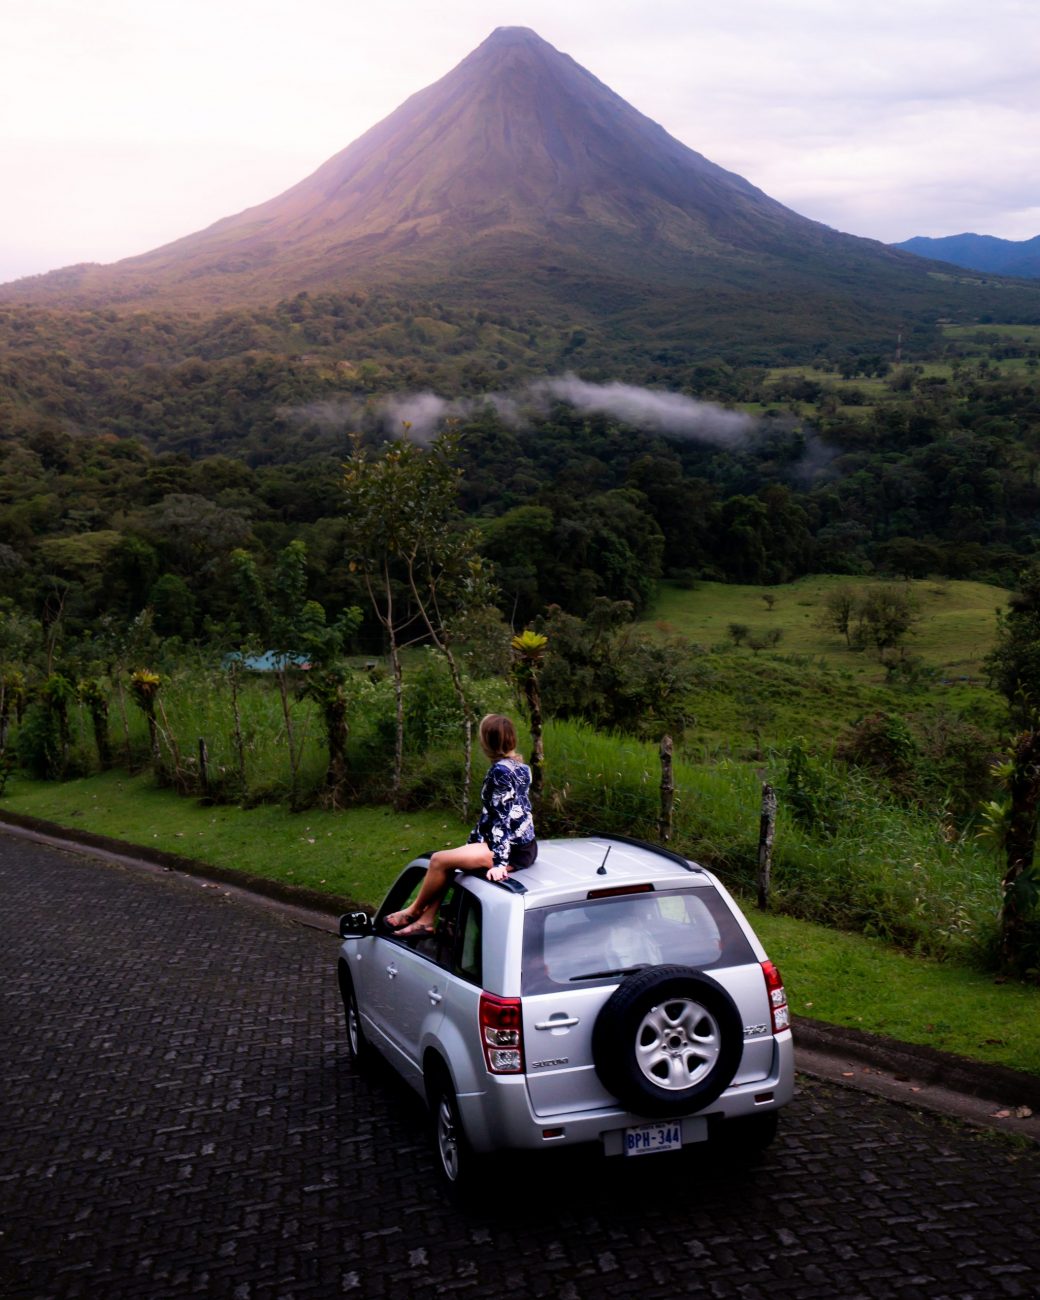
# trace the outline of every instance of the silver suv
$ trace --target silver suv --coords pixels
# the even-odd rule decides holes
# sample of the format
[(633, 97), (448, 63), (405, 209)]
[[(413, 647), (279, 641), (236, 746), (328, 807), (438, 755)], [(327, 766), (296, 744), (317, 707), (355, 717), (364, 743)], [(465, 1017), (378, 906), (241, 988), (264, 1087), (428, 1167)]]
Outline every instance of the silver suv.
[(541, 842), (536, 864), (494, 884), (477, 873), (458, 873), (442, 905), (435, 934), (406, 940), (388, 929), (381, 918), (406, 907), (418, 890), (428, 859), (417, 859), (403, 871), (373, 919), (361, 911), (341, 917), (338, 973), (351, 1054), (360, 1064), (373, 1047), (429, 1102), (442, 1172), (458, 1188), (469, 1181), (482, 1155), (492, 1151), (597, 1143), (607, 1155), (642, 1156), (712, 1140), (750, 1153), (767, 1145), (775, 1133), (777, 1112), (794, 1094), (794, 1060), (787, 1001), (779, 974), (728, 892), (709, 871), (667, 850), (612, 836)]

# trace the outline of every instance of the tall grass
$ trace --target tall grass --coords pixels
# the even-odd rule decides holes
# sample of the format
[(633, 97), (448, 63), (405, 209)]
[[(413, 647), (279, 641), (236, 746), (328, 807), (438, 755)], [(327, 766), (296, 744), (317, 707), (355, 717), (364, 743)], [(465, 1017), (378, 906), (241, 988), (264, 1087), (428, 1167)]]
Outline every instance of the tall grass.
[[(999, 870), (991, 852), (935, 815), (887, 800), (864, 775), (832, 766), (830, 776), (841, 792), (841, 805), (829, 826), (805, 827), (780, 795), (773, 860), (773, 906), (791, 915), (892, 940), (903, 947), (930, 956), (982, 960), (994, 940), (999, 896)], [(552, 831), (621, 833), (656, 840), (660, 771), (656, 746), (598, 733), (580, 723), (556, 723), (546, 728), (547, 783), (543, 825)], [(676, 789), (672, 846), (710, 867), (737, 891), (750, 892), (755, 885), (762, 780), (783, 787), (786, 759), (774, 753), (760, 766), (723, 759), (708, 767), (677, 760), (674, 765)]]
[[(791, 915), (892, 940), (908, 950), (939, 957), (984, 959), (995, 940), (1000, 871), (989, 851), (936, 816), (892, 801), (865, 775), (819, 760), (830, 793), (828, 815), (814, 824), (798, 819), (794, 802), (783, 797), (785, 757), (772, 753), (759, 765), (719, 756), (709, 764), (676, 757), (672, 845), (716, 871), (734, 890), (754, 889), (762, 779), (781, 790), (774, 851), (773, 905)], [(205, 739), (209, 757), (209, 797), (248, 805), (288, 800), (292, 783), (281, 702), (273, 681), (244, 679), (238, 694), (242, 753), (237, 744), (229, 677), (220, 669), (200, 664), (178, 669), (165, 680), (160, 692), (160, 780), (187, 793), (201, 793), (197, 741)], [(660, 765), (657, 746), (626, 737), (599, 733), (583, 723), (555, 721), (545, 727), (546, 787), (539, 819), (539, 834), (613, 833), (658, 840)], [(460, 732), (449, 687), (429, 663), (411, 675), (408, 686), (406, 795), (410, 808), (459, 808), (462, 767)], [(358, 800), (378, 801), (388, 794), (393, 752), (393, 701), (389, 683), (358, 676), (347, 756)], [(320, 799), (327, 758), (320, 715), (310, 699), (293, 698), (292, 718), (300, 760), (297, 788), (310, 803)], [(79, 707), (72, 712), (72, 774), (84, 774), (98, 767), (88, 714)], [(150, 760), (147, 726), (142, 712), (127, 704), (130, 764), (143, 769)], [(473, 687), (477, 710), (510, 708), (503, 682), (486, 682)], [(109, 728), (117, 762), (126, 750), (121, 714), (113, 699)], [(482, 772), (474, 772), (470, 806), (475, 806)]]

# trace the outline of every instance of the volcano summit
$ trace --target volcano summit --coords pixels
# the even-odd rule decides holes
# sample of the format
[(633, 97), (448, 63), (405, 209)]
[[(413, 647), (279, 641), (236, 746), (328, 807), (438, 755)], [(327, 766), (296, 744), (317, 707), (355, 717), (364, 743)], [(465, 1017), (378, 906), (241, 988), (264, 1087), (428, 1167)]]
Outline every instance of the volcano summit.
[(336, 292), (381, 287), (475, 305), (516, 299), (558, 318), (645, 318), (648, 310), (697, 334), (725, 322), (750, 332), (764, 314), (799, 337), (871, 332), (890, 338), (909, 317), (968, 309), (978, 284), (971, 273), (936, 278), (935, 265), (805, 219), (681, 143), (528, 28), (500, 27), (443, 79), (412, 96), (394, 112), (286, 193), (154, 251), (110, 266), (82, 265), (0, 287), (0, 300), (83, 306), (218, 309), (272, 301), (302, 292)]

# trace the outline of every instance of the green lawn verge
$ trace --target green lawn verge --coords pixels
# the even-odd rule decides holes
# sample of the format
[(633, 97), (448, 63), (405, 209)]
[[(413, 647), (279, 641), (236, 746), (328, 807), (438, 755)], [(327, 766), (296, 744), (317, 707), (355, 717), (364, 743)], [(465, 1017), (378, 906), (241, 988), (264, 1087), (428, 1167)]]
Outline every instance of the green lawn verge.
[[(107, 774), (61, 784), (12, 779), (0, 808), (163, 850), (292, 885), (353, 897), (360, 903), (376, 903), (403, 864), (415, 854), (464, 840), (467, 829), (456, 816), (439, 810), (396, 814), (382, 807), (293, 814), (276, 805), (246, 810), (231, 806), (205, 806), (156, 787), (149, 775)], [(781, 969), (795, 1014), (887, 1035), (991, 1063), (1040, 1074), (1040, 989), (1013, 982), (1003, 983), (967, 968), (904, 955), (881, 942), (782, 916), (754, 912), (752, 922)]]
[(998, 978), (964, 967), (906, 955), (877, 940), (832, 930), (788, 917), (749, 911), (752, 923), (781, 970), (794, 1014), (885, 1035), (904, 1042), (924, 1045), (979, 1061), (1040, 1074), (1040, 988)]
[(42, 783), (13, 778), (0, 808), (84, 830), (283, 883), (350, 897), (361, 903), (378, 901), (405, 862), (419, 854), (462, 842), (469, 830), (455, 815), (441, 810), (396, 815), (387, 807), (360, 807), (336, 813), (312, 809), (295, 815), (276, 803), (247, 810), (227, 805), (208, 806), (157, 787), (151, 776), (113, 772), (63, 783)]

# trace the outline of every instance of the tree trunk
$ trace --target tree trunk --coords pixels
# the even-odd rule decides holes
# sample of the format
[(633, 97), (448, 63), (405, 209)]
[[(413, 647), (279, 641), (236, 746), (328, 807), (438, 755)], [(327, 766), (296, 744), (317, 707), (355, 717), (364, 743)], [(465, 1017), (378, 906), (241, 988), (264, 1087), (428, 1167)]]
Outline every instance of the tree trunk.
[(291, 708), (289, 701), (288, 670), (287, 662), (283, 660), (282, 666), (276, 672), (282, 705), (283, 719), (286, 733), (290, 770), (290, 809), (294, 812), (299, 811), (298, 782), (298, 757), (295, 741), (295, 733), (292, 721)]
[(770, 896), (772, 855), (777, 807), (777, 795), (769, 783), (763, 783), (758, 855), (757, 892), (758, 906), (760, 910), (767, 910)]
[(244, 799), (247, 794), (247, 784), (244, 739), (242, 730), (241, 713), (239, 698), (239, 680), (237, 667), (233, 664), (229, 672), (229, 677), (234, 727), (233, 735), (238, 767), (238, 773), (240, 785), (240, 797)]
[(530, 765), (532, 776), (531, 790), (533, 798), (541, 800), (544, 778), (544, 756), (543, 731), (540, 692), (536, 673), (533, 668), (525, 675), (523, 686), (528, 710), (532, 743), (532, 749)]
[[(431, 640), (447, 662), (454, 690), (463, 716), (464, 768), (460, 804), (463, 821), (468, 821), (472, 772), (472, 749), (473, 715), (470, 703), (466, 695), (460, 672), (441, 618), (434, 618), (420, 592), (415, 574), (415, 559), (413, 555), (408, 562), (409, 584), (417, 607)], [(432, 598), (433, 610), (438, 611), (435, 591)]]
[(347, 775), (346, 747), (349, 734), (347, 719), (347, 702), (343, 689), (339, 687), (328, 691), (325, 697), (324, 711), (329, 755), (329, 763), (326, 775), (326, 787), (332, 808), (339, 809), (345, 805), (347, 798)]
[(660, 814), (658, 826), (659, 838), (666, 843), (670, 841), (672, 834), (674, 795), (675, 790), (672, 760), (673, 754), (673, 739), (667, 734), (662, 737), (660, 744), (661, 777), (660, 790)]
[(404, 723), (403, 698), (403, 676), (399, 650), (392, 625), (388, 628), (390, 640), (390, 656), (393, 674), (395, 698), (395, 742), (394, 765), (391, 798), (392, 805), (396, 811), (400, 809), (403, 777)]
[(1001, 956), (1006, 967), (1013, 968), (1021, 956), (1023, 933), (1029, 908), (1020, 888), (1021, 880), (1033, 870), (1040, 801), (1040, 731), (1025, 731), (1017, 738), (1014, 745), (1010, 786), (1011, 806), (1004, 845), (1006, 854), (1006, 872), (1002, 882), (1003, 900), (1001, 919)]
[(108, 732), (108, 710), (107, 704), (91, 710), (91, 717), (96, 747), (98, 752), (100, 769), (104, 772), (111, 766), (112, 755)]
[(124, 747), (128, 771), (133, 770), (130, 732), (122, 679), (117, 678), (117, 696), (119, 703), (124, 736)]

